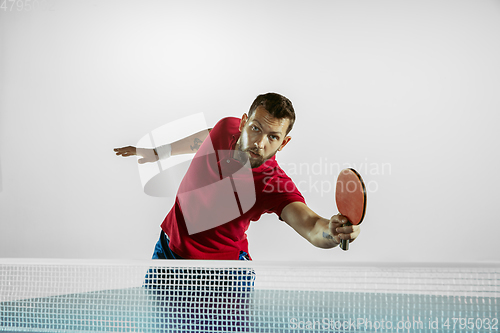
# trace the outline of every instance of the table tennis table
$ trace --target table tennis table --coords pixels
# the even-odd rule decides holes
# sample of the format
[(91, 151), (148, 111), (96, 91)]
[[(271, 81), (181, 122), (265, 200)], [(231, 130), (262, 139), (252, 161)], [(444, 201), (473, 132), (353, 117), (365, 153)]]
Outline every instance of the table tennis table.
[[(265, 285), (263, 289), (257, 284), (248, 288), (221, 285), (208, 288), (163, 285), (153, 288), (143, 285), (134, 287), (63, 294), (45, 297), (34, 297), (0, 302), (0, 331), (9, 332), (266, 332), (418, 332), (424, 333), (457, 332), (498, 332), (500, 302), (499, 291), (500, 280), (497, 269), (483, 274), (484, 280), (473, 280), (474, 276), (445, 273), (453, 279), (468, 279), (467, 284), (476, 291), (474, 295), (467, 291), (446, 287), (446, 279), (442, 278), (445, 284), (439, 284), (439, 292), (429, 292), (433, 286), (441, 281), (438, 276), (419, 281), (426, 289), (409, 280), (408, 274), (377, 272), (380, 279), (358, 273), (371, 288), (332, 291), (316, 290), (300, 290), (286, 285), (287, 276), (283, 277), (283, 283), (272, 288)], [(309, 271), (309, 282), (321, 284), (325, 282)], [(452, 291), (443, 293), (443, 288)], [(418, 279), (426, 278), (424, 273)]]

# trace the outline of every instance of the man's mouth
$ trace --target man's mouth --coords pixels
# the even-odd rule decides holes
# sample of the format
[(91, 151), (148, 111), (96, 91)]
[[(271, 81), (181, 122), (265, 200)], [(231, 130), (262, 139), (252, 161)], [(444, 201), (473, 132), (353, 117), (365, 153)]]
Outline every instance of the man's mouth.
[(258, 154), (250, 150), (248, 150), (249, 153), (252, 158), (260, 158), (262, 157)]

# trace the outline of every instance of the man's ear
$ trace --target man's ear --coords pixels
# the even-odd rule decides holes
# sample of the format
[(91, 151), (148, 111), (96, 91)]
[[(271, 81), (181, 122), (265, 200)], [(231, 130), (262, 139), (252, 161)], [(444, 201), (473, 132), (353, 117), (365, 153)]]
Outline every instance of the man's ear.
[(281, 151), (291, 139), (291, 137), (290, 136), (286, 136), (281, 145), (278, 149), (278, 151)]
[(248, 118), (247, 114), (243, 114), (242, 118), (241, 119), (239, 127), (239, 130), (241, 133), (245, 125), (248, 120)]

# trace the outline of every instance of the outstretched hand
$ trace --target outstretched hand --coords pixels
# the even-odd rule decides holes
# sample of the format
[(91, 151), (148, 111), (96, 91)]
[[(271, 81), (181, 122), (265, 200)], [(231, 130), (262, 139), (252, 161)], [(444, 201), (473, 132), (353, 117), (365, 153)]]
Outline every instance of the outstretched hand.
[(150, 162), (155, 162), (159, 159), (154, 150), (155, 149), (145, 148), (138, 148), (131, 146), (126, 146), (128, 147), (116, 148), (114, 150), (117, 156), (129, 157), (130, 156), (136, 156), (136, 155), (141, 157), (138, 161), (139, 164), (142, 164)]

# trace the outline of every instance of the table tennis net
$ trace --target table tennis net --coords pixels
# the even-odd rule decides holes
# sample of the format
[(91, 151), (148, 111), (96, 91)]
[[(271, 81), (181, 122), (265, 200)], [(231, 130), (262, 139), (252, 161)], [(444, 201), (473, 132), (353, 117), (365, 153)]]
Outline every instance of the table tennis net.
[[(245, 262), (190, 261), (107, 262), (27, 260), (5, 260), (0, 260), (0, 331), (17, 332), (85, 332), (90, 331), (125, 332), (382, 332), (497, 332), (500, 303), (500, 266), (490, 265), (447, 266), (439, 265), (345, 265), (328, 263), (280, 264)], [(472, 318), (472, 324), (462, 326), (461, 318)]]

